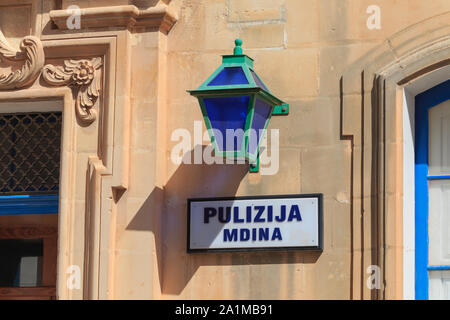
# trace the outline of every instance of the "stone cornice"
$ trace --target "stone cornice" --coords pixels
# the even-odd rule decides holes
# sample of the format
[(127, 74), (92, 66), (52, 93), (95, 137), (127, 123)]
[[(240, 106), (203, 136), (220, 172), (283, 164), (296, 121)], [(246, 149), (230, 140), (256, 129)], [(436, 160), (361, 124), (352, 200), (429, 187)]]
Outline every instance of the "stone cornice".
[[(164, 32), (168, 33), (177, 21), (178, 17), (167, 5), (162, 4), (157, 6), (142, 10), (133, 5), (129, 5), (105, 7), (100, 7), (81, 9), (81, 28), (86, 29), (113, 27), (124, 27), (134, 29), (134, 28), (143, 27), (157, 28)], [(73, 11), (69, 10), (52, 10), (50, 13), (50, 18), (60, 30), (68, 30), (67, 20), (73, 16)]]

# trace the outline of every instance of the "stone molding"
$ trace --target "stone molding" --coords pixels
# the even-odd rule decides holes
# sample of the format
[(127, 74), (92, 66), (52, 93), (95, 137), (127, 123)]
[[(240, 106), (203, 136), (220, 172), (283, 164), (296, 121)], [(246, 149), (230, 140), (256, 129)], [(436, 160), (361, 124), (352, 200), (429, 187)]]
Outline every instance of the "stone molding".
[[(139, 9), (133, 5), (122, 5), (124, 6), (100, 7), (81, 9), (81, 28), (86, 29), (114, 27), (124, 27), (132, 29), (142, 27), (153, 28), (157, 28), (166, 33), (168, 33), (177, 21), (179, 17), (166, 5), (160, 5), (146, 9)], [(73, 14), (73, 10), (52, 10), (50, 13), (50, 18), (60, 30), (69, 30), (67, 22)]]
[(53, 86), (70, 86), (75, 92), (76, 96), (75, 107), (77, 116), (80, 122), (84, 125), (90, 125), (97, 117), (97, 112), (93, 108), (99, 96), (100, 90), (100, 69), (102, 65), (101, 58), (95, 58), (90, 60), (67, 60), (64, 62), (64, 66), (56, 66), (48, 64), (44, 67), (42, 75), (44, 80), (49, 84)]
[[(429, 18), (396, 33), (374, 48), (371, 52), (357, 60), (345, 70), (340, 80), (340, 122), (341, 140), (348, 140), (351, 151), (351, 229), (353, 250), (351, 257), (351, 299), (397, 299), (403, 297), (403, 239), (401, 235), (403, 231), (402, 217), (403, 211), (403, 181), (402, 176), (403, 156), (402, 125), (403, 91), (406, 86), (423, 76), (450, 64), (449, 54), (450, 50), (449, 23), (450, 11), (440, 15)], [(365, 270), (372, 265), (380, 266), (381, 286), (380, 290), (369, 290), (361, 283), (365, 283)]]
[(94, 58), (90, 60), (85, 59), (79, 60), (66, 60), (63, 66), (56, 66), (49, 64), (44, 66), (45, 60), (45, 56), (42, 43), (39, 39), (33, 36), (27, 36), (21, 41), (20, 51), (15, 50), (6, 39), (0, 29), (0, 59), (7, 64), (12, 66), (20, 61), (24, 65), (18, 70), (12, 71), (8, 74), (0, 74), (0, 91), (20, 89), (32, 85), (39, 76), (42, 70), (42, 77), (45, 82), (52, 86), (66, 86), (71, 87), (76, 97), (75, 108), (77, 116), (81, 125), (87, 126), (93, 123), (97, 117), (97, 112), (94, 108), (96, 102), (99, 96), (101, 89), (100, 77), (101, 73), (102, 62), (101, 58)]
[[(115, 221), (117, 194), (122, 194), (128, 189), (129, 170), (130, 116), (129, 81), (131, 81), (127, 53), (129, 42), (128, 32), (124, 30), (108, 32), (107, 36), (69, 38), (42, 41), (46, 57), (41, 77), (36, 78), (35, 82), (24, 90), (16, 90), (0, 91), (0, 101), (6, 106), (9, 101), (19, 102), (23, 105), (35, 101), (44, 101), (41, 105), (44, 109), (47, 101), (57, 101), (63, 117), (61, 149), (60, 196), (58, 219), (58, 231), (62, 236), (58, 238), (58, 252), (57, 273), (63, 276), (70, 265), (79, 265), (83, 272), (81, 290), (70, 290), (63, 279), (58, 279), (56, 293), (59, 299), (106, 299), (114, 296), (112, 281), (113, 275), (114, 250), (103, 250), (102, 245), (109, 244), (114, 245)], [(86, 111), (95, 111), (96, 119), (90, 126), (84, 126), (74, 106), (92, 93), (96, 93), (99, 88), (97, 101), (92, 100), (94, 107)]]
[(42, 43), (39, 39), (33, 36), (27, 36), (22, 40), (19, 51), (11, 46), (4, 36), (0, 29), (0, 60), (7, 64), (14, 65), (17, 63), (23, 63), (22, 67), (18, 70), (12, 71), (8, 74), (0, 74), (0, 90), (8, 90), (19, 89), (31, 85), (37, 78), (42, 69), (45, 61), (45, 57)]

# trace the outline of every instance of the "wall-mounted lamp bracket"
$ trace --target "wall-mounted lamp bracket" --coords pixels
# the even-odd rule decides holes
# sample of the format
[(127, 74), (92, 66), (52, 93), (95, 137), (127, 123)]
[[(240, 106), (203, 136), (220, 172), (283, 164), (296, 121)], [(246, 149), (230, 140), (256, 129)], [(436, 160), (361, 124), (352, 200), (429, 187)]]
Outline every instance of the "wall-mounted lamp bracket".
[(272, 116), (287, 115), (289, 114), (289, 104), (282, 104), (284, 105), (275, 106), (273, 112), (272, 111)]

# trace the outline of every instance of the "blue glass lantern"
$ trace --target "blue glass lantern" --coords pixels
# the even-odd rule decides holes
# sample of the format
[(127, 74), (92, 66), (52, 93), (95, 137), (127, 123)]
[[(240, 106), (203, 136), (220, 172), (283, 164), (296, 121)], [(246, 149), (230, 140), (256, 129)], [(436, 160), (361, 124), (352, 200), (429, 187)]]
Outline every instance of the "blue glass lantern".
[(223, 63), (197, 90), (187, 91), (192, 95), (198, 98), (205, 123), (209, 133), (216, 156), (221, 156), (237, 160), (244, 159), (250, 163), (250, 171), (255, 172), (259, 171), (259, 149), (272, 115), (287, 115), (289, 111), (289, 105), (272, 95), (267, 87), (253, 69), (253, 59), (242, 53), (242, 40), (237, 39), (233, 55), (223, 55)]

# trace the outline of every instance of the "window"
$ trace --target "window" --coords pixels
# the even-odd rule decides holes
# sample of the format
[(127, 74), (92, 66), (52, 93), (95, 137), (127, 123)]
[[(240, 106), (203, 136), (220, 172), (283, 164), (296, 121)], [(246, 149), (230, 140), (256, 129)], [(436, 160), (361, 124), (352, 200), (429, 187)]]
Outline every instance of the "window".
[(0, 265), (0, 287), (39, 287), (42, 283), (42, 269), (43, 247), (43, 239), (0, 239), (0, 261), (2, 262)]
[(58, 207), (62, 112), (33, 112), (31, 113), (16, 113), (0, 114), (0, 276), (0, 299), (54, 299), (56, 295), (56, 275)]
[(449, 224), (450, 170), (450, 79), (416, 96), (415, 126), (415, 145), (416, 149), (415, 158), (415, 248), (416, 252), (415, 263), (415, 273), (416, 299), (450, 299), (450, 249)]

